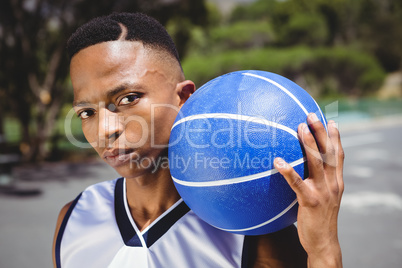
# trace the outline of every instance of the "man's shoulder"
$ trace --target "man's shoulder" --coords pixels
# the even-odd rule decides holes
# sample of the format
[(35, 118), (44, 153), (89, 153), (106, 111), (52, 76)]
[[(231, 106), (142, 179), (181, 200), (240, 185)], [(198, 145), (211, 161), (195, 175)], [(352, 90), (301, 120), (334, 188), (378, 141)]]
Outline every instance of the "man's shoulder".
[(85, 189), (83, 192), (90, 191), (110, 190), (114, 190), (114, 187), (115, 189), (117, 183), (122, 181), (125, 179), (123, 178), (115, 178), (117, 179), (108, 180), (99, 182), (91, 185), (86, 188)]
[(90, 203), (94, 204), (98, 202), (102, 200), (109, 200), (114, 199), (116, 188), (123, 188), (124, 178), (116, 178), (118, 179), (109, 180), (96, 183), (91, 185), (86, 188), (85, 188), (83, 192), (79, 194), (78, 199), (78, 203), (82, 200), (89, 200), (97, 201), (94, 203), (90, 201)]
[(100, 195), (105, 197), (108, 196), (113, 195), (114, 190), (117, 182), (123, 178), (116, 178), (118, 179), (109, 180), (96, 183), (89, 186), (84, 189), (75, 199), (63, 206), (63, 207), (60, 212), (59, 216), (59, 220), (62, 221), (65, 216), (68, 212), (70, 210), (74, 208), (74, 207), (79, 201), (80, 200), (84, 198), (89, 198)]

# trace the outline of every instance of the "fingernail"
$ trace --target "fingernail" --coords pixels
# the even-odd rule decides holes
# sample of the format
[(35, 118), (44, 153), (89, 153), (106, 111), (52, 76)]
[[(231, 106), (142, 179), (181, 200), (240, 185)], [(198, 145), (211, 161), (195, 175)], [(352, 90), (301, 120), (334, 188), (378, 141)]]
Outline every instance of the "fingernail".
[(314, 113), (310, 113), (310, 115), (309, 116), (312, 123), (319, 121), (317, 115)]
[(286, 167), (286, 163), (282, 158), (278, 157), (277, 157), (275, 161), (276, 161), (277, 166), (280, 168), (284, 168)]
[(303, 123), (302, 126), (303, 132), (306, 134), (310, 133), (310, 132), (309, 128), (307, 124)]
[(329, 124), (331, 127), (338, 129), (338, 124), (334, 121), (330, 121)]

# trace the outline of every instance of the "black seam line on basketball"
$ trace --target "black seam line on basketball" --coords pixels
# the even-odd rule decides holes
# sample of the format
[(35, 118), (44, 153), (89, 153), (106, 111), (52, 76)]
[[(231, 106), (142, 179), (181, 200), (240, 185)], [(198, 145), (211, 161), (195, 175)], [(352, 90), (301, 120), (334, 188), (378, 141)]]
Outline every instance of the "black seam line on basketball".
[[(200, 182), (188, 181), (184, 181), (171, 176), (174, 182), (181, 185), (191, 187), (212, 187), (229, 185), (246, 182), (256, 180), (272, 175), (279, 173), (276, 169), (272, 169), (270, 170), (250, 175), (234, 178), (212, 181), (204, 181)], [(306, 158), (304, 157), (290, 163), (288, 164), (294, 167), (300, 165), (306, 162)]]
[(190, 208), (186, 205), (184, 201), (183, 201), (178, 205), (171, 211), (162, 218), (157, 222), (147, 231), (143, 234), (143, 237), (146, 242), (148, 248), (150, 247), (170, 229), (175, 223), (187, 213), (190, 211)]
[(119, 178), (116, 183), (115, 190), (115, 216), (118, 227), (123, 241), (126, 246), (135, 247), (142, 247), (141, 241), (131, 223), (126, 212), (124, 202), (124, 194), (123, 192), (124, 178)]
[(206, 113), (204, 114), (200, 114), (192, 115), (182, 118), (176, 122), (174, 124), (171, 129), (172, 130), (177, 126), (184, 123), (195, 120), (206, 119), (226, 119), (246, 121), (269, 126), (283, 130), (288, 133), (297, 138), (297, 132), (294, 130), (286, 126), (262, 118), (244, 115), (237, 114), (223, 113)]
[(250, 227), (239, 229), (226, 229), (214, 226), (215, 227), (221, 230), (231, 232), (241, 232), (248, 231), (260, 228), (278, 219), (289, 211), (298, 203), (297, 198), (291, 203), (291, 204), (282, 211), (275, 216), (268, 220), (264, 222)]
[(82, 193), (80, 193), (71, 204), (67, 212), (64, 217), (61, 225), (56, 239), (55, 250), (55, 255), (56, 267), (59, 268), (61, 267), (61, 257), (60, 253), (61, 247), (61, 243), (64, 232), (69, 218), (70, 217), (72, 212), (78, 201), (82, 195)]

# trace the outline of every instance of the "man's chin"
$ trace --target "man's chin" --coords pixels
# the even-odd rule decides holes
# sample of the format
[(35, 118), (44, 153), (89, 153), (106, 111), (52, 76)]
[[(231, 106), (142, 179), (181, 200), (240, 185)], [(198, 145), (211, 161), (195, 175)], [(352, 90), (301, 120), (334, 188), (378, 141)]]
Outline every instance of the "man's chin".
[(167, 156), (161, 156), (156, 158), (152, 157), (142, 157), (144, 158), (133, 157), (129, 159), (122, 159), (122, 161), (106, 161), (109, 165), (115, 169), (121, 176), (127, 178), (131, 178), (146, 175), (146, 174), (153, 175), (162, 171), (169, 171), (169, 162)]

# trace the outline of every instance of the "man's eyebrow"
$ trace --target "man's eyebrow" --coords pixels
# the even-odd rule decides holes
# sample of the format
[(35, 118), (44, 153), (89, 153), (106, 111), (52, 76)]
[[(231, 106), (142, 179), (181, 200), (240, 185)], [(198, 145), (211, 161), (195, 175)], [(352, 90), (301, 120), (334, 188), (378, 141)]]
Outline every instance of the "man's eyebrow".
[(91, 104), (89, 102), (85, 101), (73, 101), (73, 102), (72, 106), (75, 107), (90, 106)]
[(116, 95), (125, 90), (130, 88), (131, 89), (139, 89), (142, 87), (139, 84), (135, 83), (124, 83), (108, 91), (107, 94), (106, 93), (108, 99), (111, 98)]
[[(131, 89), (140, 89), (142, 88), (141, 85), (140, 85), (136, 83), (124, 83), (120, 85), (108, 91), (107, 91), (106, 95), (107, 99), (109, 99), (123, 91), (130, 88)], [(91, 104), (90, 102), (86, 101), (73, 101), (73, 107), (88, 106), (92, 105)]]

